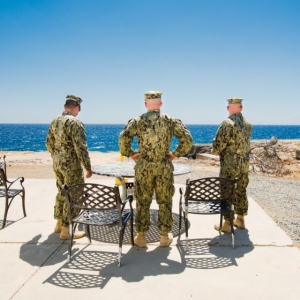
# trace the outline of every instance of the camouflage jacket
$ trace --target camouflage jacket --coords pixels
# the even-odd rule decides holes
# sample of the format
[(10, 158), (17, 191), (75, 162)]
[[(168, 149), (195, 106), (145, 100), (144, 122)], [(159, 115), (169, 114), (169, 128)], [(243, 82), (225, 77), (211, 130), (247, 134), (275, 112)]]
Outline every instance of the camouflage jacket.
[(66, 112), (63, 112), (61, 116), (59, 116), (52, 121), (49, 128), (46, 141), (46, 146), (50, 153), (52, 157), (56, 160), (63, 166), (76, 168), (80, 168), (82, 164), (86, 170), (91, 170), (91, 164), (87, 147), (86, 135), (84, 126), (82, 122), (77, 119), (77, 118)]
[(178, 139), (179, 143), (173, 154), (177, 157), (183, 156), (189, 152), (192, 146), (192, 137), (189, 131), (181, 121), (159, 111), (149, 111), (144, 114), (136, 118), (129, 120), (127, 124), (124, 128), (119, 137), (119, 146), (122, 155), (130, 157), (136, 152), (131, 148), (131, 143), (134, 137), (137, 136), (139, 151), (146, 160), (153, 161), (161, 161), (170, 151), (170, 146), (173, 135)]
[(240, 113), (229, 116), (225, 121), (223, 121), (218, 130), (215, 138), (213, 142), (213, 154), (219, 154), (221, 158), (228, 156), (236, 156), (242, 158), (249, 158), (250, 146), (250, 140), (252, 132), (252, 127), (250, 123)]

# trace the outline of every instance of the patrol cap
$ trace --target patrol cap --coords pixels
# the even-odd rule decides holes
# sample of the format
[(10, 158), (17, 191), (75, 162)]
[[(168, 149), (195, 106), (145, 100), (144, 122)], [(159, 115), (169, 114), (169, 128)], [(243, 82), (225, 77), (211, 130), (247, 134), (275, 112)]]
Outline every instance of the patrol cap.
[(82, 103), (82, 99), (79, 97), (72, 95), (67, 95), (66, 97), (66, 101), (70, 100), (73, 101), (78, 102), (76, 103), (80, 104)]
[(229, 105), (230, 104), (241, 104), (243, 100), (242, 98), (229, 98), (231, 99), (227, 99)]
[(158, 91), (149, 91), (144, 94), (145, 96), (145, 100), (150, 99), (160, 99), (162, 94), (162, 92)]

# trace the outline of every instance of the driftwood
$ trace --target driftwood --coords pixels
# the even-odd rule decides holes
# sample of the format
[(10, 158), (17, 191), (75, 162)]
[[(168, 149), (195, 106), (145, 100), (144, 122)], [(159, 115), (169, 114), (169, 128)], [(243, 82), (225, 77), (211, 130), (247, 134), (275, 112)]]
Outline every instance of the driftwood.
[(198, 153), (211, 153), (212, 149), (212, 145), (208, 144), (194, 144), (189, 152), (185, 157), (189, 158), (196, 159), (197, 152)]
[(269, 141), (261, 143), (257, 143), (251, 145), (250, 156), (250, 165), (253, 172), (260, 172), (270, 174), (278, 175), (282, 175), (284, 164), (280, 157), (278, 156), (276, 148), (274, 146), (277, 144), (278, 140), (276, 137), (272, 137)]
[[(277, 148), (278, 139), (276, 137), (272, 137), (269, 141), (255, 141), (251, 142), (250, 153), (250, 167), (253, 172), (260, 172), (269, 174), (273, 174), (279, 176), (283, 175), (284, 169), (284, 163), (282, 159), (277, 155), (279, 150), (281, 155), (286, 150), (281, 147)], [(194, 144), (189, 152), (185, 157), (192, 159), (196, 159), (198, 153), (212, 153), (212, 144)]]

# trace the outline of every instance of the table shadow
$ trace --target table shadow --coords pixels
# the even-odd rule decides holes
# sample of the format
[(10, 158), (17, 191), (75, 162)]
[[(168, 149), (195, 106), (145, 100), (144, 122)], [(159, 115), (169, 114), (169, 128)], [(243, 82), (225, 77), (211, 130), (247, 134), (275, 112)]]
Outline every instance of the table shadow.
[[(96, 241), (101, 242), (119, 244), (119, 230), (117, 226), (112, 227), (100, 226), (90, 226), (91, 238)], [(160, 238), (160, 233), (157, 227), (157, 216), (158, 210), (154, 209), (150, 209), (150, 217), (151, 223), (150, 228), (146, 235), (148, 243), (152, 243), (159, 242)], [(174, 213), (173, 214), (174, 224), (171, 232), (174, 238), (175, 237), (184, 232), (184, 226), (179, 233), (179, 215)], [(130, 235), (130, 225), (128, 221), (127, 227), (124, 234), (123, 244), (131, 244)], [(136, 233), (135, 230), (134, 228), (134, 233)]]

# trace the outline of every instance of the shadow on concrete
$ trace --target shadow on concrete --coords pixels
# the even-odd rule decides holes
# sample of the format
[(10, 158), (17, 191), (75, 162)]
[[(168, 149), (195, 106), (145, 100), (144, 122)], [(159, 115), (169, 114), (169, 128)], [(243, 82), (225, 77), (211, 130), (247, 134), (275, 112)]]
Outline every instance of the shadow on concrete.
[[(112, 227), (100, 226), (91, 226), (90, 229), (92, 239), (99, 242), (111, 243), (118, 244), (119, 240), (119, 230), (117, 226)], [(160, 233), (157, 227), (157, 216), (158, 210), (154, 209), (150, 209), (150, 217), (151, 223), (149, 231), (147, 233), (147, 242), (150, 243), (158, 242), (160, 239)], [(175, 237), (184, 232), (184, 228), (183, 226), (179, 234), (179, 226), (178, 228), (179, 220), (179, 215), (174, 213), (173, 214), (174, 225), (171, 231), (174, 237)], [(130, 226), (129, 221), (126, 230), (124, 234), (124, 238), (123, 243), (126, 244), (131, 244), (130, 237), (130, 229), (129, 231)]]
[(11, 220), (6, 220), (6, 223), (4, 228), (2, 228), (3, 224), (3, 220), (4, 219), (0, 220), (0, 230), (2, 230), (15, 223), (25, 218), (26, 217), (22, 217), (18, 219), (13, 221)]
[[(34, 237), (29, 241), (21, 245), (19, 253), (19, 258), (34, 266), (42, 266), (46, 264), (50, 265), (59, 263), (67, 259), (67, 251), (62, 252), (60, 251), (63, 246), (67, 249), (67, 246), (64, 241), (57, 240), (57, 234), (53, 233), (54, 234), (50, 234), (46, 240), (40, 243), (38, 242), (43, 235), (39, 234)], [(52, 258), (55, 256), (55, 259)], [(58, 242), (52, 242), (57, 241)]]
[(232, 248), (230, 235), (226, 234), (222, 234), (212, 239), (205, 238), (201, 239), (180, 240), (180, 236), (177, 241), (177, 246), (182, 260), (188, 268), (205, 269), (215, 269), (233, 266), (237, 266), (236, 258), (241, 258), (247, 253), (251, 252), (254, 248), (249, 238), (248, 229), (242, 230), (235, 230), (235, 240), (237, 240), (236, 236), (238, 233), (238, 245), (236, 244), (234, 249)]
[(122, 258), (122, 267), (117, 267), (117, 253), (98, 251), (88, 251), (86, 248), (74, 255), (71, 263), (66, 263), (56, 272), (44, 282), (65, 288), (82, 289), (99, 287), (104, 288), (111, 278), (121, 278), (125, 281), (130, 282), (137, 282), (142, 281), (145, 277), (149, 276), (172, 275), (182, 273), (185, 268), (185, 264), (181, 262), (175, 261), (168, 258), (172, 247), (162, 248), (158, 247), (151, 251), (147, 248), (132, 247)]

